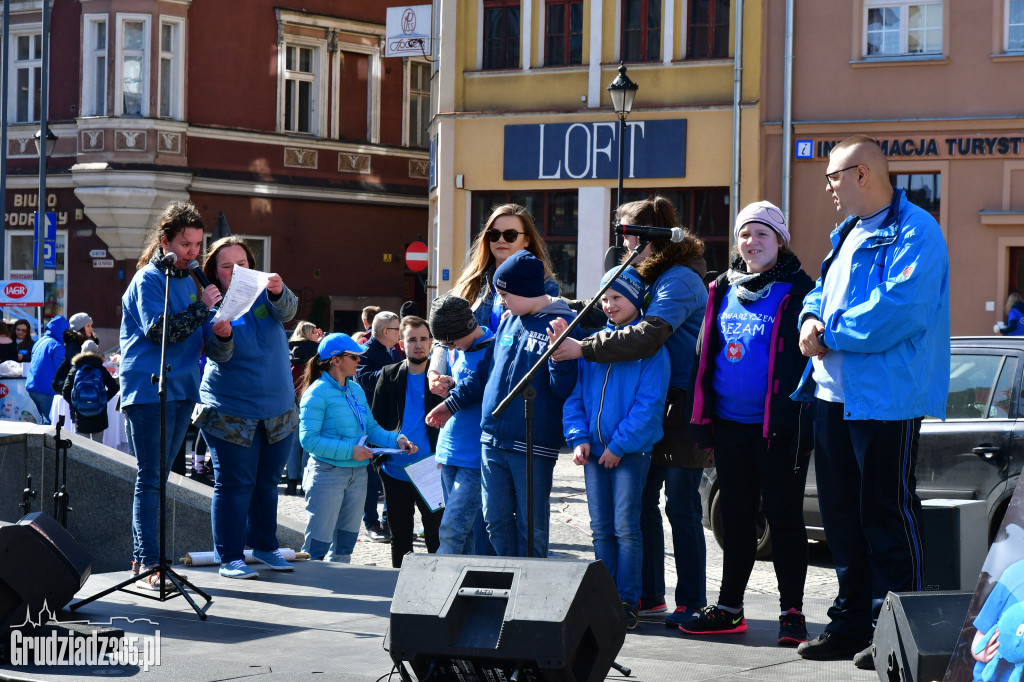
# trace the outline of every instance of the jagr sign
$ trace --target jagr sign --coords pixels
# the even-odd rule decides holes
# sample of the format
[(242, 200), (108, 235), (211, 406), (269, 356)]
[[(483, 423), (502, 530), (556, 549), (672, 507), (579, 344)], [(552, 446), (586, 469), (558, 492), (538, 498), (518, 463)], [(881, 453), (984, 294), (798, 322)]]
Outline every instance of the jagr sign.
[[(614, 179), (618, 174), (618, 121), (521, 125), (509, 125), (504, 127), (504, 180)], [(624, 139), (624, 161), (623, 174), (625, 178), (648, 178), (685, 177), (686, 137), (686, 119), (649, 121), (627, 121)]]

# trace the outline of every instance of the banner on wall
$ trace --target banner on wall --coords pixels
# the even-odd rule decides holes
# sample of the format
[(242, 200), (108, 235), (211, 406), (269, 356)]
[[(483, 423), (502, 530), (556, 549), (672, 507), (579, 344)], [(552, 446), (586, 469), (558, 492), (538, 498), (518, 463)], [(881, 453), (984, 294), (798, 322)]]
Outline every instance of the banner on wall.
[(39, 280), (0, 280), (0, 306), (25, 307), (41, 307), (44, 302), (44, 283)]

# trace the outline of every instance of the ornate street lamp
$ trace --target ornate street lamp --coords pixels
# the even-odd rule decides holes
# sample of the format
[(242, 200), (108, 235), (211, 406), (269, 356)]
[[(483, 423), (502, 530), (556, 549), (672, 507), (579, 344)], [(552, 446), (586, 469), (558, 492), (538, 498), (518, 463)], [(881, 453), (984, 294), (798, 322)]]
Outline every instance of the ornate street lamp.
[[(53, 151), (58, 138), (48, 127), (46, 127), (45, 142), (45, 156), (48, 160), (52, 155)], [(34, 136), (33, 142), (36, 150), (36, 154), (40, 154), (40, 146), (41, 131), (37, 131)]]
[[(617, 77), (606, 87), (611, 99), (613, 108), (619, 120), (618, 173), (618, 183), (617, 204), (622, 204), (624, 163), (624, 150), (625, 122), (630, 112), (639, 86), (628, 78), (624, 64), (620, 62)], [(615, 234), (614, 259), (613, 264), (618, 263), (618, 255), (621, 251), (623, 240), (621, 235)], [(607, 257), (606, 259), (606, 269), (611, 269)]]

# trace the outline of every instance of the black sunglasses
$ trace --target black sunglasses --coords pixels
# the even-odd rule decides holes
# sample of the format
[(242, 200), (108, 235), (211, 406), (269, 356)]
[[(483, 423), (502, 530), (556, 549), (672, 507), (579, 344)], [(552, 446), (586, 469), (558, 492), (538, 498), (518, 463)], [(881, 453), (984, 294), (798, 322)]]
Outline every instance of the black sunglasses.
[(488, 241), (494, 243), (498, 242), (500, 238), (503, 238), (506, 243), (515, 243), (523, 232), (520, 232), (513, 229), (509, 229), (501, 231), (490, 228), (485, 231), (485, 236)]

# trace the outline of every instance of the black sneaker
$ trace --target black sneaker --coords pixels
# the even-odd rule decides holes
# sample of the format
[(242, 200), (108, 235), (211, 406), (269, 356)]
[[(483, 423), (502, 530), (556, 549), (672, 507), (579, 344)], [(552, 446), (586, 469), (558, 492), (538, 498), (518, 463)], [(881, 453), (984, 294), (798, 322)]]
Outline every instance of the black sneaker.
[(798, 646), (797, 652), (801, 657), (811, 660), (834, 660), (851, 659), (870, 644), (869, 640), (857, 638), (827, 630), (815, 639), (803, 643)]
[(622, 604), (626, 620), (626, 630), (635, 630), (638, 626), (639, 616), (637, 607), (627, 601), (623, 601)]
[(733, 614), (721, 609), (716, 605), (709, 605), (702, 610), (699, 616), (680, 626), (681, 631), (688, 634), (704, 635), (711, 634), (736, 634), (745, 632), (747, 628), (742, 609), (738, 613)]
[(808, 636), (804, 614), (792, 608), (779, 617), (780, 625), (778, 640), (779, 646), (796, 646), (807, 641)]

